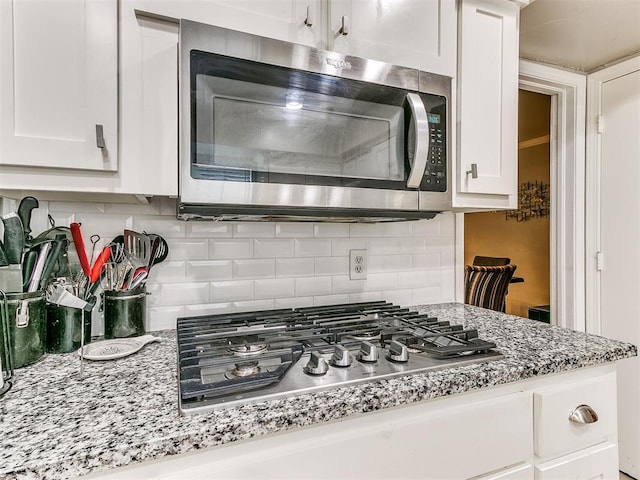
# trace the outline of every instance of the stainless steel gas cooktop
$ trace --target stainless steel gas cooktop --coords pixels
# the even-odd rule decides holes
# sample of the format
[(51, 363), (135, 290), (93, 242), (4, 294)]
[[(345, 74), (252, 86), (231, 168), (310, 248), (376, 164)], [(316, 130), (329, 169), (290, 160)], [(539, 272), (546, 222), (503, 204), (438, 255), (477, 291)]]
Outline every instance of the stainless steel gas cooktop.
[(496, 360), (504, 356), (495, 350), (495, 344), (479, 338), (476, 330), (469, 330), (387, 302), (372, 302), (177, 318), (179, 383), (179, 404), (181, 413), (192, 413), (316, 391), (432, 370)]

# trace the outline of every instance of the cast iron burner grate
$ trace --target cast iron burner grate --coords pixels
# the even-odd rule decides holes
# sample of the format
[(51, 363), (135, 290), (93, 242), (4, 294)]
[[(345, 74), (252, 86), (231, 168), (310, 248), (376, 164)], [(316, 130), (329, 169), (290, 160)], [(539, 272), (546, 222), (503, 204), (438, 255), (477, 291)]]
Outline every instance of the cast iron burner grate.
[(182, 414), (287, 396), (427, 371), (500, 359), (502, 355), (494, 350), (496, 344), (479, 338), (477, 330), (464, 328), (384, 301), (177, 318), (177, 325), (180, 407)]

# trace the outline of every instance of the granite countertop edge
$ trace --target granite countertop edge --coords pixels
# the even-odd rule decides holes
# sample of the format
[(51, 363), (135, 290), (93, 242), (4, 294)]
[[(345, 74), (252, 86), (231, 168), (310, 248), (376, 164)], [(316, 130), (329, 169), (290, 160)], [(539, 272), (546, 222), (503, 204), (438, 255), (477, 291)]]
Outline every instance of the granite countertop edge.
[[(79, 398), (72, 402), (60, 391), (51, 400), (66, 400), (68, 410), (60, 412), (60, 422), (40, 427), (25, 425), (12, 432), (15, 441), (7, 464), (0, 460), (0, 476), (29, 479), (44, 478), (51, 479), (68, 478), (248, 439), (300, 427), (318, 424), (392, 407), (503, 385), (536, 377), (612, 362), (637, 355), (635, 345), (548, 325), (501, 313), (461, 304), (417, 305), (411, 308), (479, 330), (481, 338), (495, 341), (505, 358), (500, 360), (399, 377), (186, 416), (178, 416), (175, 374), (175, 331), (151, 332), (164, 338), (161, 344), (152, 344), (119, 365), (121, 370), (136, 369), (143, 365), (174, 368), (169, 372), (158, 370), (158, 377), (135, 377), (128, 386), (122, 380), (124, 374), (106, 370), (109, 366), (107, 362), (87, 366), (87, 378), (84, 384), (71, 383), (70, 391), (77, 387), (83, 393), (94, 388), (106, 388), (99, 381), (105, 379), (111, 399), (97, 397), (87, 404)], [(17, 372), (43, 374), (36, 369), (54, 368), (72, 354), (54, 356)], [(23, 453), (17, 443), (42, 438), (47, 439), (48, 452), (34, 450), (35, 445), (28, 445)], [(1, 422), (18, 420), (0, 398), (0, 416)], [(143, 399), (135, 395), (136, 389), (151, 396), (153, 401), (146, 407)], [(46, 404), (48, 391), (42, 381), (40, 385), (44, 398), (38, 399)], [(51, 436), (62, 435), (60, 446), (50, 442)], [(99, 427), (104, 427), (105, 435), (101, 436)], [(164, 384), (171, 380), (170, 389)]]

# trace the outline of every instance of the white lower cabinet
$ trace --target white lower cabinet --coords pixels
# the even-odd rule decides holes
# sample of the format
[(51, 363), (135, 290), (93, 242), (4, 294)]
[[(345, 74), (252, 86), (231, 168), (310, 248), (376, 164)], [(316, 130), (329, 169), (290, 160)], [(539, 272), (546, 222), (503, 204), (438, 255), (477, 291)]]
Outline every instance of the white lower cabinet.
[[(574, 372), (547, 376), (472, 393), (457, 395), (381, 411), (203, 450), (198, 452), (161, 459), (93, 475), (88, 478), (128, 480), (143, 478), (163, 479), (206, 478), (247, 479), (251, 478), (310, 479), (397, 478), (499, 480), (521, 480), (616, 479), (618, 465), (616, 436), (615, 365), (582, 369)], [(568, 418), (574, 407), (589, 403), (599, 415), (598, 421), (572, 433)], [(587, 430), (602, 421), (598, 429)], [(558, 441), (566, 446), (559, 449)]]
[(544, 463), (540, 464), (535, 467), (535, 480), (591, 480), (595, 479), (602, 480), (618, 480), (619, 476), (618, 467), (618, 449), (616, 444), (608, 442), (602, 444)]

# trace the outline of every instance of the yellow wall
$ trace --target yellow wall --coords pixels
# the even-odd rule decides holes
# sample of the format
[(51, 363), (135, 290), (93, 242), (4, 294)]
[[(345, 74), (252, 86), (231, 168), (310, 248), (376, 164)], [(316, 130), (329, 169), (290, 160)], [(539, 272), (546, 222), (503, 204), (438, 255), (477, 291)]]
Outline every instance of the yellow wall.
[[(550, 281), (549, 252), (550, 242), (549, 217), (535, 218), (520, 222), (512, 218), (506, 220), (504, 212), (479, 213), (465, 214), (465, 264), (471, 264), (475, 255), (511, 258), (511, 263), (518, 266), (514, 275), (525, 279), (524, 283), (511, 284), (507, 298), (507, 313), (527, 317), (529, 306), (550, 304)], [(550, 102), (549, 97), (521, 90), (519, 100), (519, 142), (549, 134)], [(549, 143), (519, 150), (519, 183), (539, 181), (549, 184)]]

